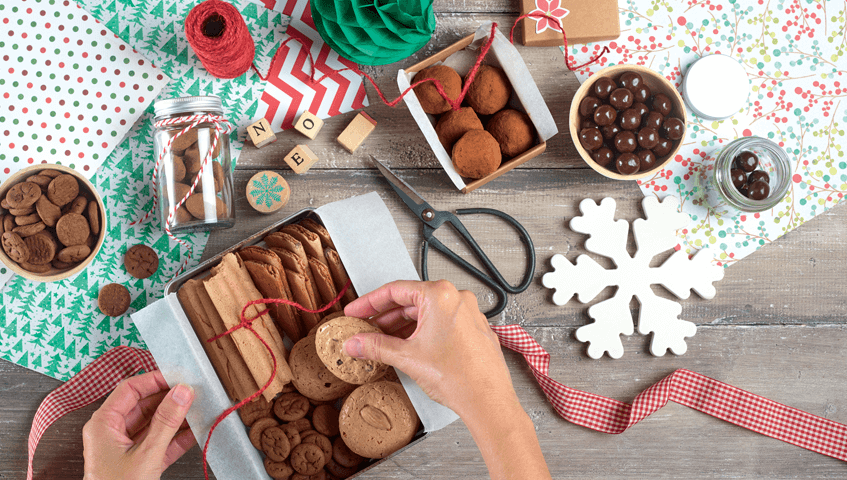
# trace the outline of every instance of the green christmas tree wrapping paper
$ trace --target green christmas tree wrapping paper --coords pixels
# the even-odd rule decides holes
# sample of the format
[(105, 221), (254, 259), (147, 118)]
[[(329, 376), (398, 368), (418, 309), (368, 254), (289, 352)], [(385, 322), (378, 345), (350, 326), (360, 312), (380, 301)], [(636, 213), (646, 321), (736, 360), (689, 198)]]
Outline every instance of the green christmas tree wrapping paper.
[[(152, 105), (134, 125), (127, 137), (104, 162), (92, 180), (104, 200), (108, 214), (108, 232), (102, 249), (86, 270), (72, 278), (48, 284), (31, 282), (19, 277), (12, 278), (0, 293), (0, 358), (4, 359), (61, 380), (66, 380), (108, 349), (120, 345), (146, 347), (128, 316), (163, 295), (163, 288), (189, 254), (187, 249), (170, 240), (164, 232), (157, 215), (137, 226), (128, 225), (152, 207), (154, 155), (152, 137)], [(237, 157), (242, 145), (238, 132), (254, 122), (264, 84), (252, 70), (233, 80), (217, 80), (204, 70), (185, 39), (183, 19), (199, 1), (167, 2), (160, 0), (83, 0), (80, 5), (174, 80), (160, 95), (158, 99), (196, 95), (216, 95), (222, 98), (225, 114), (237, 128), (230, 136), (233, 158)], [(242, 14), (256, 44), (256, 66), (266, 72), (287, 27), (288, 17), (249, 0), (237, 0), (231, 2)], [(123, 257), (127, 249), (137, 243), (153, 247), (160, 259), (159, 269), (152, 277), (141, 280), (131, 277), (123, 268)], [(106, 317), (97, 308), (97, 297), (101, 287), (112, 282), (126, 286), (131, 293), (132, 303), (127, 313), (119, 317)], [(179, 236), (194, 246), (189, 266), (196, 265), (203, 252), (209, 233), (200, 232)]]
[(367, 65), (382, 65), (398, 61), (410, 56), (421, 48), (430, 40), (436, 25), (433, 9), (432, 0), (394, 0), (386, 1), (364, 0), (354, 0), (347, 2), (337, 2), (333, 0), (311, 0), (312, 18), (317, 30), (328, 45), (342, 56), (357, 63)]

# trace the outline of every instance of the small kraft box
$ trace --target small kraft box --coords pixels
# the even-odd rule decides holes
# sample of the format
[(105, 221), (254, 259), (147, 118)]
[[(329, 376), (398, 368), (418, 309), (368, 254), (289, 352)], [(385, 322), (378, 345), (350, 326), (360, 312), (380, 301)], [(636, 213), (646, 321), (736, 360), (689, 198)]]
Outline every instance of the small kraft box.
[[(617, 0), (521, 0), (521, 15), (533, 13), (544, 14), (557, 18), (564, 29), (569, 44), (578, 44), (617, 39), (621, 33)], [(523, 45), (532, 46), (563, 46), (563, 36), (556, 23), (544, 17), (534, 18), (530, 17), (520, 21)]]
[[(408, 108), (438, 160), (456, 187), (463, 193), (469, 193), (544, 152), (546, 148), (546, 141), (558, 133), (558, 128), (540, 92), (525, 63), (517, 50), (499, 30), (495, 28), (495, 36), (490, 49), (482, 63), (503, 68), (512, 86), (513, 91), (507, 107), (526, 113), (532, 122), (537, 132), (536, 143), (525, 152), (503, 162), (497, 170), (485, 177), (466, 183), (454, 166), (450, 155), (441, 143), (435, 130), (436, 116), (425, 113), (414, 91), (410, 91), (404, 98)], [(398, 84), (400, 91), (405, 91), (412, 83), (416, 73), (427, 67), (442, 64), (454, 69), (464, 78), (477, 60), (479, 52), (491, 32), (492, 23), (488, 22), (481, 25), (474, 34), (470, 35), (419, 63), (398, 72)]]
[[(321, 223), (329, 233), (356, 292), (363, 295), (395, 280), (420, 280), (418, 275), (390, 212), (376, 192), (331, 203), (315, 209), (305, 209), (252, 235), (176, 278), (165, 286), (164, 297), (132, 315), (132, 319), (169, 385), (184, 383), (194, 387), (196, 396), (186, 418), (201, 450), (217, 417), (233, 404), (215, 371), (181, 305), (176, 293), (187, 280), (204, 278), (226, 254), (236, 252), (249, 245), (261, 245), (266, 235), (287, 225), (309, 218)], [(252, 444), (238, 413), (234, 412), (218, 424), (209, 443), (207, 460), (217, 480), (270, 480), (259, 452)], [(409, 445), (380, 460), (374, 460), (350, 478), (356, 477), (422, 440), (428, 433), (440, 429), (459, 418), (454, 412), (432, 401), (411, 378), (397, 370), (398, 375), (417, 413), (422, 425)], [(290, 339), (285, 336), (286, 347), (290, 352)]]

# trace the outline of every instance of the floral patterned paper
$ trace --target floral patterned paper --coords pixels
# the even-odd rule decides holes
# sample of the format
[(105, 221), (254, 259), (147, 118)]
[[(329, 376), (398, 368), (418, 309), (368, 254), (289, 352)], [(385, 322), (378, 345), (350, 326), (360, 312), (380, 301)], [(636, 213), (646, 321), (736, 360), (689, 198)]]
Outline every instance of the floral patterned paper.
[[(845, 130), (847, 123), (847, 2), (831, 0), (755, 1), (666, 1), (630, 0), (620, 3), (622, 35), (615, 41), (569, 47), (568, 53), (578, 63), (598, 53), (605, 44), (612, 50), (598, 62), (576, 73), (583, 80), (603, 67), (616, 64), (642, 65), (660, 72), (679, 89), (688, 66), (703, 55), (722, 53), (740, 61), (748, 74), (751, 90), (749, 105), (727, 121), (707, 121), (689, 112), (688, 127), (681, 149), (669, 166), (639, 183), (644, 195), (678, 196), (683, 210), (692, 216), (692, 227), (681, 231), (680, 247), (691, 253), (703, 248), (715, 249), (715, 263), (729, 266), (841, 201), (847, 192), (847, 166)], [(722, 146), (744, 135), (769, 138), (785, 149), (792, 161), (792, 182), (787, 196), (773, 210), (752, 214), (741, 212), (721, 202), (709, 201), (714, 161)]]
[[(529, 15), (536, 14), (547, 15), (555, 18), (561, 21), (565, 17), (570, 13), (569, 10), (562, 8), (559, 0), (536, 0), (536, 9), (529, 12)], [(539, 17), (534, 19), (536, 20), (536, 33), (540, 34), (548, 29), (561, 32), (561, 27), (557, 24), (546, 17)]]

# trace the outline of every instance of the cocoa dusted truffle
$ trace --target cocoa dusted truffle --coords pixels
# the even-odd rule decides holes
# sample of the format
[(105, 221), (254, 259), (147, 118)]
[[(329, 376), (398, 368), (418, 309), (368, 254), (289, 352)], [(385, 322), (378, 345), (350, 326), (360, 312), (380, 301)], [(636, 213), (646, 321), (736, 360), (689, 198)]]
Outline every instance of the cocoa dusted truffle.
[(476, 113), (469, 107), (464, 107), (457, 110), (450, 110), (441, 116), (436, 125), (435, 129), (439, 139), (446, 151), (450, 152), (455, 142), (470, 130), (483, 130), (483, 126)]
[(480, 179), (492, 173), (499, 167), (502, 157), (497, 140), (488, 132), (484, 130), (470, 130), (454, 144), (452, 152), (452, 160), (456, 169), (461, 176), (473, 179)]
[(512, 109), (504, 109), (495, 114), (487, 124), (486, 129), (499, 143), (502, 154), (506, 157), (510, 158), (518, 155), (529, 149), (535, 143), (536, 133), (535, 128), (527, 114)]
[(504, 108), (507, 104), (512, 92), (512, 87), (504, 71), (500, 68), (488, 65), (482, 65), (477, 72), (467, 92), (466, 99), (468, 103), (478, 114), (485, 115), (493, 114)]
[[(416, 74), (412, 82), (413, 84), (430, 78), (439, 81), (444, 91), (451, 99), (455, 99), (460, 95), (462, 87), (462, 82), (461, 78), (455, 70), (449, 67), (442, 65), (438, 65), (424, 68)], [(451, 108), (447, 101), (441, 96), (435, 86), (434, 82), (427, 82), (414, 87), (415, 94), (425, 112), (431, 114), (438, 114), (446, 112)]]

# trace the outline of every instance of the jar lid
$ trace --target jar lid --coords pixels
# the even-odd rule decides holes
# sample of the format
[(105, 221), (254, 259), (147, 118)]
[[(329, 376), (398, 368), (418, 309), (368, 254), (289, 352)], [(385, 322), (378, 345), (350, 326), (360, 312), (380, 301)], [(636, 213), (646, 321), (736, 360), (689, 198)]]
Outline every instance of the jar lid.
[(154, 105), (154, 116), (157, 117), (183, 113), (200, 112), (207, 112), (221, 114), (223, 113), (221, 98), (214, 96), (189, 96), (187, 97), (175, 98), (157, 101)]
[(693, 113), (707, 120), (721, 120), (729, 118), (740, 111), (746, 106), (750, 90), (749, 82), (743, 66), (736, 60), (728, 56), (720, 54), (714, 54), (703, 57), (690, 66), (684, 78), (683, 85), (683, 95), (686, 104)]

